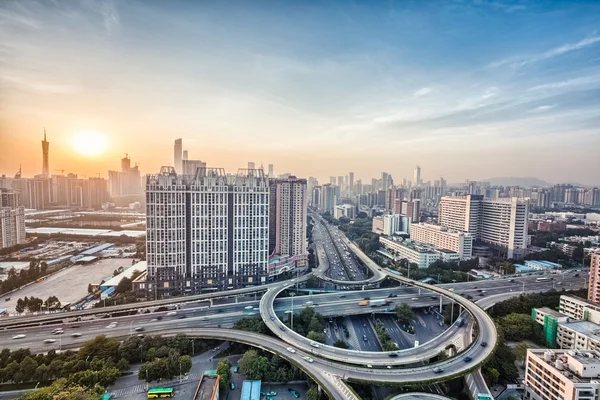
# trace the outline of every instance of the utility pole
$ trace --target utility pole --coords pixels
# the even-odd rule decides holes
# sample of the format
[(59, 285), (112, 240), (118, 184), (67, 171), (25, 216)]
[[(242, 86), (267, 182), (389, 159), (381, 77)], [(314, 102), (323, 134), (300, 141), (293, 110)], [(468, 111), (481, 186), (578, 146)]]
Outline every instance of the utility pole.
[(294, 308), (294, 302), (293, 302), (295, 294), (296, 293), (290, 293), (291, 299), (291, 329), (293, 332), (293, 325), (294, 311), (293, 306)]

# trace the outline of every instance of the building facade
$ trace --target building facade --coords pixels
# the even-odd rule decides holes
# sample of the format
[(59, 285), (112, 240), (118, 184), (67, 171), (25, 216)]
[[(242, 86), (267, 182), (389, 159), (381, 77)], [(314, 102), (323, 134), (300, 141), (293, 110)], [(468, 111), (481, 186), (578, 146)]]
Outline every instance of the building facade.
[(470, 233), (454, 231), (442, 226), (423, 223), (411, 225), (410, 239), (416, 242), (428, 244), (440, 249), (446, 249), (458, 253), (461, 260), (466, 260), (472, 258), (473, 238)]
[(528, 234), (529, 200), (515, 197), (503, 199), (491, 200), (483, 199), (482, 195), (468, 195), (464, 196), (446, 196), (441, 199), (439, 205), (438, 221), (440, 225), (459, 231), (471, 233), (474, 239), (484, 243), (500, 254), (508, 258), (522, 259), (526, 255), (527, 249)]
[(600, 373), (600, 354), (594, 351), (588, 351), (584, 352), (568, 350), (528, 349), (526, 360), (525, 385), (525, 398), (536, 400), (590, 400), (597, 399), (600, 388), (600, 380), (597, 379)]
[[(379, 241), (389, 254), (392, 254), (394, 260), (399, 260), (406, 259), (410, 263), (414, 263), (420, 268), (427, 268), (432, 263), (442, 258), (442, 254), (424, 246), (420, 246), (409, 242), (390, 239), (382, 236)], [(444, 259), (449, 260), (450, 256), (445, 254)]]
[(590, 269), (589, 275), (588, 294), (588, 300), (593, 303), (600, 304), (600, 250), (595, 252), (591, 253)]
[(307, 179), (300, 179), (292, 176), (286, 179), (269, 179), (270, 196), (269, 213), (269, 252), (272, 257), (295, 257), (297, 267), (307, 263), (308, 248), (306, 222), (307, 218)]
[(200, 292), (202, 290), (224, 290), (266, 283), (269, 245), (269, 184), (262, 170), (239, 170), (237, 175), (229, 179), (222, 169), (207, 169), (194, 175), (178, 175), (172, 167), (163, 167), (158, 175), (148, 175), (146, 179), (146, 199), (148, 282), (147, 289), (149, 298)]
[(25, 218), (24, 207), (20, 206), (19, 193), (8, 189), (0, 189), (0, 249), (14, 246), (20, 244), (25, 243), (26, 232), (25, 231)]

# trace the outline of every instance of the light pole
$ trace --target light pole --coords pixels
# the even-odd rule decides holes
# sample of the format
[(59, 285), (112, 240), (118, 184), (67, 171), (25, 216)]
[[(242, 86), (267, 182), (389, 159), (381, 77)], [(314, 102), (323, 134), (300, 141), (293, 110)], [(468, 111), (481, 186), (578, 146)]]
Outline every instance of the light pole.
[(293, 332), (293, 323), (294, 311), (293, 306), (294, 308), (294, 302), (293, 302), (295, 294), (296, 293), (292, 293), (294, 292), (290, 293), (291, 301), (291, 329)]
[(179, 361), (180, 371), (180, 384), (182, 381), (182, 366), (181, 361)]
[(192, 356), (196, 355), (195, 354), (195, 346), (194, 348), (195, 344), (194, 339), (191, 340), (192, 346)]
[(132, 320), (130, 323), (130, 338), (132, 335), (132, 325), (134, 321)]
[(454, 288), (449, 289), (452, 291), (452, 300), (451, 317), (451, 321), (449, 322), (453, 323), (454, 319), (453, 320), (454, 308), (455, 297)]

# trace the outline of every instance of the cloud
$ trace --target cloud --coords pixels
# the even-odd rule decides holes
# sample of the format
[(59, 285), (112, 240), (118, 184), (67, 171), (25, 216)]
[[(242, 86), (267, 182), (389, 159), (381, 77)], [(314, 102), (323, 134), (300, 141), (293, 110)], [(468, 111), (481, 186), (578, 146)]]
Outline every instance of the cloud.
[(549, 83), (538, 85), (527, 90), (530, 91), (534, 91), (541, 90), (554, 89), (577, 86), (582, 85), (590, 85), (595, 83), (600, 82), (600, 75), (592, 75), (594, 76), (589, 76), (574, 78), (562, 81)]
[(41, 29), (42, 25), (40, 21), (21, 14), (17, 13), (13, 11), (4, 9), (4, 10), (0, 9), (0, 27), (3, 25), (15, 25), (20, 27), (24, 27), (32, 29)]
[(415, 97), (419, 97), (424, 96), (432, 92), (432, 89), (427, 87), (423, 87), (415, 92), (413, 95)]
[(593, 45), (600, 42), (600, 36), (593, 36), (581, 40), (575, 43), (566, 44), (549, 50), (543, 53), (528, 56), (514, 57), (494, 62), (488, 65), (492, 68), (496, 68), (507, 65), (512, 68), (519, 68), (526, 65), (531, 64), (582, 49)]
[(557, 106), (555, 105), (542, 105), (537, 107), (536, 107), (531, 111), (534, 112), (539, 112), (544, 111), (555, 108)]
[(79, 92), (81, 88), (77, 86), (71, 85), (32, 81), (32, 80), (19, 77), (15, 76), (2, 76), (1, 79), (6, 81), (11, 82), (22, 88), (26, 90), (38, 92), (42, 93), (57, 94), (70, 94)]

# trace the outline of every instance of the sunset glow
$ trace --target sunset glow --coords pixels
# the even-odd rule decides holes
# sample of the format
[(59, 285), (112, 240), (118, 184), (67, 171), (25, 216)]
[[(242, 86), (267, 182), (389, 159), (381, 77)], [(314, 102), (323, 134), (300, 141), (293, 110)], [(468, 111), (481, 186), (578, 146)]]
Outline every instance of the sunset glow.
[(76, 152), (83, 156), (98, 156), (103, 154), (107, 148), (108, 142), (106, 136), (102, 134), (94, 132), (78, 132), (71, 138), (71, 146)]

